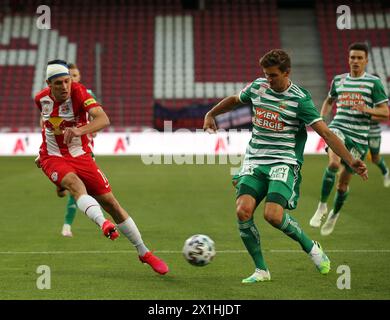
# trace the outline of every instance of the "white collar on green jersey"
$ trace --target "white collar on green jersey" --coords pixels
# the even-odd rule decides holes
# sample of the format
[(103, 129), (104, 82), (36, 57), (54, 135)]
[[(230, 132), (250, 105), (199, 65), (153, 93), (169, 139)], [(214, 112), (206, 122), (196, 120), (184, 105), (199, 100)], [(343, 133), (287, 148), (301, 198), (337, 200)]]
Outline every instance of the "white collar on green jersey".
[(293, 81), (292, 83), (291, 79), (289, 79), (290, 83), (290, 84), (286, 90), (282, 92), (279, 92), (275, 91), (271, 88), (269, 88), (271, 91), (277, 94), (286, 94), (293, 85)]
[(348, 73), (348, 77), (352, 79), (356, 79), (355, 80), (364, 78), (366, 76), (366, 72), (364, 72), (362, 76), (358, 77), (354, 77), (350, 75), (352, 74)]

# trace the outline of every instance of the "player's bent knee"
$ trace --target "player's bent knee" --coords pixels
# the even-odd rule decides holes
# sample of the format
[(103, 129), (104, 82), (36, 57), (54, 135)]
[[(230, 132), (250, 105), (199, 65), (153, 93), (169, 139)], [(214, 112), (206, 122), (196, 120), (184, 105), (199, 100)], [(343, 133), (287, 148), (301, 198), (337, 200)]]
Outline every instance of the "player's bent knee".
[(62, 180), (61, 183), (62, 186), (70, 191), (72, 195), (76, 195), (86, 193), (85, 187), (82, 181), (81, 180), (75, 173), (71, 172), (71, 173), (66, 174)]
[(266, 210), (264, 213), (264, 219), (269, 223), (274, 226), (276, 226), (280, 225), (282, 221), (282, 217), (275, 211), (271, 210)]
[(342, 192), (346, 192), (348, 190), (349, 186), (349, 182), (347, 181), (343, 181), (343, 180), (341, 177), (337, 184), (337, 191)]
[(340, 163), (332, 161), (331, 161), (328, 166), (328, 168), (332, 170), (332, 171), (336, 171), (339, 170), (340, 166)]
[(244, 203), (238, 203), (236, 208), (236, 212), (237, 216), (240, 221), (245, 221), (251, 219), (253, 215), (254, 208), (250, 204)]
[(337, 189), (338, 192), (344, 193), (348, 191), (349, 185), (344, 183), (345, 184), (338, 184)]

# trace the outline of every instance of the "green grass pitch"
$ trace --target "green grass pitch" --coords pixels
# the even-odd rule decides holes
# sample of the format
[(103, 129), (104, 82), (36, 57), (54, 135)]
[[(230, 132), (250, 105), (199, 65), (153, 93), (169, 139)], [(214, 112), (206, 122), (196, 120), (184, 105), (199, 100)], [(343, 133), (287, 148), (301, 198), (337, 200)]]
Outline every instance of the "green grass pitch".
[[(302, 174), (301, 196), (297, 209), (291, 213), (309, 236), (320, 241), (332, 262), (332, 271), (326, 276), (320, 275), (307, 255), (302, 252), (298, 244), (265, 222), (262, 216), (263, 204), (257, 209), (255, 219), (260, 232), (264, 254), (272, 275), (272, 282), (247, 285), (241, 284), (241, 279), (253, 273), (253, 264), (242, 243), (237, 230), (234, 204), (235, 194), (230, 182), (230, 165), (144, 165), (139, 157), (98, 157), (97, 162), (109, 179), (116, 197), (137, 223), (146, 245), (169, 263), (170, 271), (166, 276), (158, 276), (149, 267), (139, 262), (135, 251), (124, 236), (113, 242), (103, 237), (100, 230), (83, 214), (79, 212), (73, 226), (74, 238), (64, 238), (60, 235), (66, 200), (57, 198), (54, 187), (40, 170), (36, 168), (32, 157), (0, 158), (0, 215), (1, 221), (0, 244), (0, 299), (118, 299), (141, 300), (166, 299), (235, 299), (261, 300), (266, 299), (390, 299), (390, 276), (388, 270), (390, 259), (390, 189), (384, 189), (379, 169), (369, 163), (369, 180), (365, 183), (357, 176), (352, 179), (350, 195), (333, 234), (328, 237), (320, 237), (319, 230), (310, 228), (308, 221), (316, 209), (322, 175), (328, 159), (324, 156), (306, 156)], [(205, 267), (193, 267), (184, 260), (181, 251), (185, 239), (196, 233), (208, 234), (216, 243), (217, 255), (212, 263)], [(39, 290), (36, 283), (39, 276), (36, 269), (41, 265), (48, 265), (51, 271), (51, 289)], [(345, 264), (351, 269), (351, 288), (342, 290), (337, 287), (338, 278), (343, 275), (336, 270)], [(390, 156), (385, 158), (390, 165)]]

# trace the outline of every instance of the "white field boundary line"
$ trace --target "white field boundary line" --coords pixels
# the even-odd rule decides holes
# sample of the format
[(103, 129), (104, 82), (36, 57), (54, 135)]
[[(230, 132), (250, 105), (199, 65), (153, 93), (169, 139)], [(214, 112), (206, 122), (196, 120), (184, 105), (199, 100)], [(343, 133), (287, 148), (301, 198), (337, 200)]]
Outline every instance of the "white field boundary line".
[[(75, 254), (120, 254), (137, 253), (133, 250), (125, 250), (105, 251), (93, 250), (91, 251), (4, 251), (0, 252), (0, 255), (52, 255)], [(390, 249), (366, 249), (368, 250), (362, 249), (335, 249), (333, 250), (325, 250), (326, 253), (386, 253), (390, 253)], [(277, 253), (304, 253), (303, 250), (274, 249), (269, 250), (262, 250), (266, 252)], [(217, 250), (217, 254), (236, 254), (247, 253), (247, 250)], [(181, 254), (183, 251), (171, 250), (157, 250), (153, 253), (162, 254)]]

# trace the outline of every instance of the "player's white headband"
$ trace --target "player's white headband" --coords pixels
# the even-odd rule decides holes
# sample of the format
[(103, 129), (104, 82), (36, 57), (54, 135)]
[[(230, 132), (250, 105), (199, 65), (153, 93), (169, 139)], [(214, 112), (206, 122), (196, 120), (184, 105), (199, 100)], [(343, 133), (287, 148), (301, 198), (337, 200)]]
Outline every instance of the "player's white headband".
[(51, 64), (47, 66), (46, 77), (47, 80), (49, 81), (54, 78), (57, 77), (61, 76), (70, 75), (68, 67), (62, 64)]

